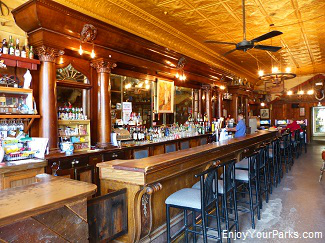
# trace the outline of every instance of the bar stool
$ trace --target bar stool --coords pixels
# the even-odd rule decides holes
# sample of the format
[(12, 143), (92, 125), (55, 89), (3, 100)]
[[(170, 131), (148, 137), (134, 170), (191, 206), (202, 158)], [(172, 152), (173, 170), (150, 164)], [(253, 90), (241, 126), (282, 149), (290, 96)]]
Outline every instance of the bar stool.
[(279, 158), (280, 158), (279, 154), (280, 148), (279, 140), (278, 138), (274, 138), (271, 143), (271, 149), (270, 147), (268, 151), (269, 151), (270, 167), (272, 172), (273, 178), (273, 184), (274, 184), (276, 188), (279, 182), (280, 182), (279, 175), (280, 171), (279, 164)]
[(290, 134), (288, 133), (283, 135), (281, 140), (280, 143), (281, 156), (283, 156), (283, 162), (285, 166), (286, 172), (287, 173), (288, 173), (290, 161), (291, 160), (290, 157)]
[(268, 155), (269, 147), (265, 145), (263, 145), (259, 147), (258, 156), (258, 173), (259, 193), (259, 197), (260, 197), (259, 201), (260, 205), (260, 209), (262, 209), (262, 197), (265, 193), (265, 199), (267, 204), (269, 200), (270, 187), (269, 178), (270, 180), (269, 171)]
[[(249, 201), (242, 201), (237, 198), (237, 203), (249, 204), (249, 208), (238, 208), (239, 211), (250, 212), (251, 216), (251, 220), (252, 228), (255, 229), (255, 210), (257, 213), (258, 220), (260, 220), (260, 209), (259, 202), (260, 198), (259, 193), (259, 176), (258, 172), (259, 170), (258, 159), (257, 157), (259, 153), (255, 152), (247, 158), (248, 164), (248, 169), (235, 169), (235, 177), (237, 185), (237, 188), (242, 187), (240, 188), (247, 191), (243, 191), (237, 192), (245, 195), (248, 193), (249, 197)], [(253, 190), (255, 186), (255, 202), (253, 196)]]
[[(221, 179), (218, 180), (218, 194), (221, 198), (221, 203), (222, 213), (221, 219), (225, 220), (226, 229), (227, 233), (227, 241), (230, 242), (229, 232), (230, 232), (234, 226), (237, 232), (239, 232), (238, 213), (237, 203), (236, 190), (235, 171), (235, 167), (236, 159), (232, 159), (231, 161), (225, 162), (218, 166), (218, 174), (221, 174)], [(197, 189), (201, 189), (200, 182), (198, 182), (191, 188)], [(229, 213), (233, 211), (235, 216), (232, 218), (229, 217)], [(230, 226), (230, 221), (232, 223)]]
[(300, 132), (299, 130), (295, 130), (293, 133), (293, 137), (291, 137), (291, 139), (292, 147), (296, 156), (296, 158), (300, 158), (299, 157), (301, 153), (301, 149), (300, 136)]
[[(181, 233), (185, 230), (185, 239), (188, 243), (188, 232), (193, 233), (194, 240), (196, 240), (196, 235), (198, 234), (203, 235), (203, 242), (206, 243), (208, 242), (207, 237), (215, 239), (219, 242), (222, 242), (221, 237), (221, 232), (219, 208), (219, 201), (217, 193), (218, 189), (217, 176), (218, 167), (214, 166), (213, 167), (195, 176), (200, 178), (200, 190), (191, 188), (185, 188), (178, 191), (169, 196), (165, 201), (166, 207), (167, 233), (167, 242), (169, 243)], [(184, 212), (184, 226), (173, 236), (171, 236), (170, 227), (170, 207), (182, 209)], [(215, 216), (214, 216), (217, 220), (217, 228), (208, 227), (207, 222), (207, 217), (212, 215), (208, 213), (213, 210), (215, 208)], [(187, 211), (191, 211), (193, 215), (192, 226), (192, 231), (189, 224), (188, 223)], [(195, 213), (201, 213), (201, 225), (196, 225)], [(218, 236), (207, 234), (207, 229), (212, 230), (218, 232)], [(201, 228), (202, 232), (196, 230), (197, 227)]]
[(307, 141), (306, 126), (302, 126), (302, 128), (303, 132), (300, 132), (300, 139), (301, 147), (304, 146), (305, 153), (307, 153), (307, 143), (306, 139)]

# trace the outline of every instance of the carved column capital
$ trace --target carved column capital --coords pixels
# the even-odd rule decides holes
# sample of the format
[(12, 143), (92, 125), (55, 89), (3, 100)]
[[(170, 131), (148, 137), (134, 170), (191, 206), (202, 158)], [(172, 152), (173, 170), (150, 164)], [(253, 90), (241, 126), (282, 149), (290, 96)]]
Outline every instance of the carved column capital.
[(102, 58), (98, 58), (100, 59), (96, 59), (91, 62), (91, 67), (95, 68), (96, 69), (98, 73), (110, 73), (113, 68), (117, 66), (115, 62), (113, 60), (109, 60)]
[(65, 51), (50, 47), (48, 47), (43, 45), (41, 46), (36, 48), (35, 51), (38, 56), (40, 61), (45, 62), (55, 62), (56, 58), (64, 54), (64, 52)]

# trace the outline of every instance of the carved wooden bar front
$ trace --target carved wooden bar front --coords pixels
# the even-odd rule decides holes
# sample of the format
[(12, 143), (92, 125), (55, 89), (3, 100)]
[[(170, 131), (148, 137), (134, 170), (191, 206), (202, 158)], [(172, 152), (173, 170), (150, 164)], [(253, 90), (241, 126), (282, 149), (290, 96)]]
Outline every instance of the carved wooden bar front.
[[(159, 240), (164, 240), (165, 224), (165, 199), (174, 192), (186, 187), (190, 187), (197, 182), (194, 175), (201, 172), (208, 167), (215, 163), (221, 163), (229, 159), (235, 158), (239, 159), (244, 154), (256, 148), (259, 144), (272, 139), (276, 136), (276, 132), (260, 131), (256, 133), (242, 138), (228, 139), (230, 140), (203, 145), (166, 154), (162, 154), (142, 159), (134, 160), (118, 160), (105, 162), (97, 164), (100, 170), (101, 188), (102, 196), (112, 190), (119, 190), (126, 187), (128, 202), (128, 234), (118, 238), (123, 242), (133, 242)], [(181, 217), (178, 210), (172, 210), (171, 213), (173, 218), (172, 223), (176, 228)], [(220, 158), (220, 162), (215, 161)]]

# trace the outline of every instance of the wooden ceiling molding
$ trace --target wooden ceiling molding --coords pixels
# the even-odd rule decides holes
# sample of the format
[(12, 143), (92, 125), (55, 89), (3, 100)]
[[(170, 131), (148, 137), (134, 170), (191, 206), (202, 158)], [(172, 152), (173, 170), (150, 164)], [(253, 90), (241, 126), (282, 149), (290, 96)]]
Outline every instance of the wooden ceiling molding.
[[(55, 0), (82, 12), (168, 48), (216, 67), (234, 71), (256, 79), (257, 73), (257, 60), (260, 67), (266, 70), (271, 69), (271, 60), (279, 65), (290, 65), (293, 69), (297, 68), (302, 75), (325, 72), (324, 60), (325, 56), (324, 44), (325, 40), (324, 36), (325, 32), (324, 24), (325, 16), (323, 12), (325, 5), (324, 0), (300, 0), (298, 5), (298, 0), (246, 0), (247, 30), (247, 38), (251, 39), (272, 30), (278, 30), (284, 32), (282, 36), (273, 38), (272, 44), (283, 46), (282, 50), (275, 54), (258, 50), (251, 50), (247, 53), (236, 51), (226, 58), (221, 55), (229, 50), (231, 46), (204, 44), (203, 40), (210, 39), (231, 42), (238, 42), (242, 40), (242, 0), (236, 0), (100, 0), (96, 1), (78, 0)], [(265, 41), (264, 44), (269, 45), (272, 41)]]

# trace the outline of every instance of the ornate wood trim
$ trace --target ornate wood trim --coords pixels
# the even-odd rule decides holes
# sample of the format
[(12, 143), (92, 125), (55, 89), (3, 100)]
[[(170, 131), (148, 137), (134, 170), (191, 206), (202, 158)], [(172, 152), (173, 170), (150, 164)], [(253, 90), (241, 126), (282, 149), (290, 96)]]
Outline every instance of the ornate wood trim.
[(136, 210), (136, 215), (135, 219), (136, 225), (135, 238), (135, 242), (144, 241), (150, 237), (150, 234), (152, 230), (152, 194), (162, 189), (162, 187), (161, 183), (155, 183), (145, 187), (141, 190), (137, 199), (137, 203), (136, 204), (138, 208)]
[(111, 60), (108, 60), (103, 58), (99, 58), (92, 61), (90, 65), (94, 68), (96, 69), (97, 73), (111, 73), (111, 70), (117, 66), (115, 62)]
[(56, 58), (64, 54), (64, 52), (63, 50), (59, 50), (54, 48), (42, 45), (42, 46), (36, 48), (35, 51), (38, 56), (40, 61), (43, 62), (55, 62)]

